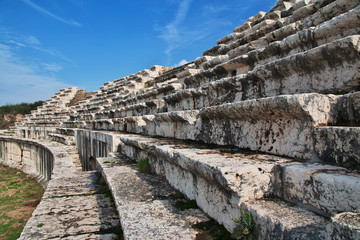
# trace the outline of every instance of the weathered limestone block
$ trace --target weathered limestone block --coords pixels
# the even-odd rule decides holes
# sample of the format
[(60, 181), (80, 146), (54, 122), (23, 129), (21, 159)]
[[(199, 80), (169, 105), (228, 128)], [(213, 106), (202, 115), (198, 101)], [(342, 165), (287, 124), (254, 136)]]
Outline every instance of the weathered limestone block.
[(203, 64), (202, 65), (202, 66), (205, 70), (208, 69), (215, 67), (215, 66), (228, 60), (229, 56), (227, 55), (220, 55), (218, 56), (217, 56), (208, 61)]
[(208, 85), (209, 82), (218, 80), (228, 76), (229, 74), (227, 70), (220, 66), (217, 66), (213, 68), (196, 74), (188, 77), (184, 79), (184, 83), (186, 86), (186, 88), (195, 88), (200, 86), (204, 86)]
[(331, 233), (331, 238), (335, 240), (348, 239), (360, 239), (360, 214), (359, 209), (358, 211), (341, 213), (333, 217), (332, 218), (332, 224), (330, 229)]
[(352, 9), (358, 6), (360, 2), (359, 0), (336, 0), (323, 7), (316, 12), (312, 15), (305, 19), (304, 20), (304, 25), (309, 27), (312, 26), (316, 26), (334, 17)]
[(303, 165), (285, 165), (283, 167), (283, 191), (284, 197), (287, 201), (307, 206), (312, 210), (326, 216), (326, 215), (331, 216), (341, 212), (346, 212), (360, 209), (360, 175), (348, 172), (342, 168), (326, 165), (315, 164)]
[(331, 164), (343, 166), (350, 169), (360, 169), (360, 127), (320, 127), (320, 128), (314, 128), (315, 150), (319, 158), (325, 162)]
[(155, 127), (155, 133), (151, 135), (156, 135), (181, 139), (194, 139), (195, 132), (194, 131), (194, 123), (196, 122), (198, 114), (199, 114), (199, 110), (188, 110), (186, 111), (176, 111), (156, 114), (154, 119)]
[[(328, 223), (325, 218), (311, 212), (279, 200), (258, 200), (268, 196), (272, 196), (276, 190), (284, 185), (297, 187), (308, 197), (308, 186), (286, 178), (290, 172), (286, 169), (284, 170), (278, 166), (299, 166), (304, 169), (309, 169), (308, 165), (292, 163), (287, 159), (258, 154), (248, 155), (233, 153), (228, 155), (220, 150), (206, 150), (197, 146), (185, 145), (179, 141), (155, 139), (132, 135), (121, 135), (122, 142), (121, 151), (134, 159), (149, 157), (153, 171), (166, 177), (169, 183), (192, 199), (196, 199), (198, 205), (219, 222), (231, 231), (237, 226), (230, 217), (240, 218), (240, 211), (242, 207), (252, 212), (257, 225), (255, 230), (259, 239), (293, 239), (301, 236), (306, 239), (327, 239), (329, 235), (326, 228)], [(338, 183), (345, 188), (346, 183), (351, 183), (347, 177), (341, 182), (342, 176), (337, 177), (336, 172), (324, 174), (324, 170), (339, 170), (339, 168), (329, 166), (322, 169), (317, 165), (318, 176), (313, 175), (319, 188), (317, 193), (326, 198), (330, 194), (337, 194), (336, 191), (321, 191), (325, 189), (330, 190), (330, 186), (336, 187)], [(356, 198), (357, 191), (356, 189), (347, 193)], [(335, 180), (340, 180), (340, 182), (334, 183), (329, 175), (335, 175)], [(307, 181), (300, 178), (305, 174), (302, 170), (298, 181)], [(349, 203), (354, 200), (349, 199), (341, 205)], [(319, 204), (325, 207), (328, 202), (321, 203), (321, 199)], [(296, 173), (290, 175), (293, 179), (297, 178)], [(284, 176), (284, 182), (276, 176)], [(307, 189), (301, 189), (301, 185), (307, 187)], [(330, 204), (329, 209), (335, 206)]]
[[(244, 87), (244, 91), (252, 92), (247, 98), (255, 97), (254, 92), (263, 96), (272, 96), (282, 94), (305, 92), (312, 92), (335, 93), (339, 91), (348, 91), (357, 90), (359, 85), (359, 72), (357, 68), (357, 64), (359, 60), (359, 47), (360, 49), (359, 35), (347, 37), (310, 50), (303, 53), (296, 54), (267, 64), (258, 66), (248, 73), (248, 80), (252, 78), (253, 84), (248, 84), (247, 88)], [(252, 90), (248, 88), (256, 87), (256, 84), (261, 84), (261, 89), (256, 89)]]
[(257, 200), (259, 201), (250, 202), (242, 205), (251, 212), (256, 223), (255, 230), (257, 236), (261, 239), (314, 239), (318, 240), (325, 239), (329, 239), (325, 228), (327, 224), (325, 219), (308, 211), (293, 206), (285, 202), (277, 200), (272, 201), (270, 200)]
[(196, 138), (208, 143), (213, 143), (223, 145), (233, 145), (243, 148), (247, 148), (287, 156), (305, 158), (310, 158), (313, 152), (312, 127), (321, 124), (325, 124), (331, 120), (331, 105), (332, 99), (326, 95), (312, 94), (301, 94), (299, 95), (289, 95), (231, 103), (205, 108), (200, 111), (201, 119), (196, 123), (197, 133)]
[(158, 176), (138, 172), (133, 164), (130, 164), (128, 160), (120, 155), (120, 159), (108, 158), (102, 158), (98, 159), (98, 168), (106, 180), (112, 192), (119, 214), (122, 225), (124, 235), (126, 239), (195, 239), (197, 232), (190, 226), (192, 224), (208, 220), (207, 216), (198, 209), (182, 211), (177, 210), (174, 206), (174, 200), (163, 200), (168, 198), (176, 192), (164, 179)]
[(259, 19), (260, 19), (265, 16), (266, 13), (262, 11), (259, 12), (255, 15), (246, 20), (244, 24), (234, 29), (234, 32), (241, 32), (249, 28), (250, 28), (250, 24), (255, 21)]
[(360, 20), (358, 17), (360, 13), (360, 6), (359, 6), (349, 11), (339, 15), (321, 24), (316, 26), (314, 30), (314, 37), (319, 45), (333, 41), (336, 39), (340, 39), (341, 37), (359, 34), (360, 30)]
[(339, 98), (337, 107), (338, 115), (336, 120), (336, 124), (338, 125), (349, 126), (359, 126), (360, 124), (360, 92), (356, 92), (354, 93), (346, 94)]

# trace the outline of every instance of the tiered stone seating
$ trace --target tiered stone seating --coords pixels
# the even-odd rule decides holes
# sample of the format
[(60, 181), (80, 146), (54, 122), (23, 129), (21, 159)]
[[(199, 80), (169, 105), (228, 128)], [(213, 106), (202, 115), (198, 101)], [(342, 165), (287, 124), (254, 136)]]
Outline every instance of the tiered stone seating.
[[(71, 87), (66, 89), (62, 89), (57, 93), (52, 98), (48, 100), (41, 106), (36, 110), (25, 116), (21, 122), (17, 122), (16, 125), (19, 131), (22, 131), (22, 136), (32, 138), (45, 138), (50, 132), (54, 132), (55, 127), (59, 127), (62, 123), (68, 119), (70, 114), (68, 104), (74, 97), (78, 90), (76, 87)], [(47, 128), (46, 133), (41, 128), (45, 127)], [(30, 127), (32, 131), (28, 131)]]
[[(235, 29), (233, 33), (219, 40), (216, 46), (204, 52), (204, 56), (182, 66), (172, 69), (157, 66), (105, 84), (95, 94), (71, 108), (72, 114), (59, 131), (72, 136), (65, 128), (81, 127), (91, 131), (112, 131), (111, 136), (121, 143), (112, 149), (133, 160), (148, 158), (153, 172), (166, 177), (170, 184), (183, 193), (190, 199), (194, 199), (204, 212), (232, 231), (238, 226), (231, 218), (240, 218), (242, 208), (253, 213), (256, 224), (255, 233), (259, 239), (356, 239), (360, 237), (360, 222), (348, 220), (360, 217), (360, 174), (360, 83), (359, 79), (360, 21), (360, 0), (280, 0), (268, 13), (260, 12)], [(33, 121), (29, 118), (28, 123), (41, 123), (40, 119)], [(49, 115), (53, 112), (53, 105), (49, 103)], [(114, 156), (111, 161), (121, 161)]]
[[(144, 70), (126, 77), (110, 82), (105, 83), (95, 95), (85, 101), (79, 103), (79, 104), (74, 110), (76, 111), (70, 120), (64, 123), (65, 127), (77, 126), (77, 127), (93, 129), (101, 129), (112, 130), (110, 127), (114, 125), (112, 119), (117, 117), (116, 113), (120, 113), (119, 108), (122, 102), (126, 101), (129, 93), (140, 92), (144, 90), (153, 79), (163, 73), (168, 67), (154, 66), (148, 70)], [(128, 107), (129, 110), (136, 108), (134, 107)]]

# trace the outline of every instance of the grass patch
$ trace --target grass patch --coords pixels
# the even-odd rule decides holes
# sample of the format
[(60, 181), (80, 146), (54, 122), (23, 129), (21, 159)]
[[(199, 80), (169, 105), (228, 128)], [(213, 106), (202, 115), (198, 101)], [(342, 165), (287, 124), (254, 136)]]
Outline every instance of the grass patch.
[(44, 191), (42, 187), (35, 179), (28, 177), (23, 173), (16, 169), (14, 169), (1, 165), (0, 166), (0, 239), (16, 239), (20, 236), (25, 224), (40, 201)]
[(147, 158), (144, 158), (140, 159), (137, 163), (137, 168), (140, 172), (145, 173), (151, 173), (151, 168), (149, 163), (149, 159)]

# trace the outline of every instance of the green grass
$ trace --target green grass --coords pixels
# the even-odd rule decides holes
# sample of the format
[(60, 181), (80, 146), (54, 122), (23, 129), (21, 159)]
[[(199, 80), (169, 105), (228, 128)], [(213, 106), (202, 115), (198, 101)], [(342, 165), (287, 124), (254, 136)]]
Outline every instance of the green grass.
[(149, 163), (149, 159), (147, 158), (144, 158), (140, 159), (137, 163), (137, 168), (140, 172), (147, 173), (151, 173), (151, 168)]
[(28, 177), (23, 173), (16, 169), (9, 168), (2, 165), (0, 165), (0, 240), (6, 240), (17, 239), (20, 235), (24, 226), (39, 202), (43, 194), (44, 190), (41, 185), (36, 182), (36, 180)]

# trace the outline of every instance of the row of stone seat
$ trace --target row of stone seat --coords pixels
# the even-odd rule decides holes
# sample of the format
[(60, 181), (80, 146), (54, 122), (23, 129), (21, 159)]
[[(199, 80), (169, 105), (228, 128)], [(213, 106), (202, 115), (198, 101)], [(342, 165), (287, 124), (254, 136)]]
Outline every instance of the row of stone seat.
[(60, 123), (67, 119), (70, 114), (70, 110), (67, 105), (71, 99), (73, 99), (78, 90), (76, 87), (71, 87), (66, 89), (62, 89), (57, 93), (52, 98), (48, 100), (41, 106), (36, 110), (32, 111), (30, 114), (26, 115), (22, 121), (17, 123), (17, 127), (27, 126), (31, 126), (39, 124), (44, 124), (58, 126), (60, 125)]
[[(225, 78), (223, 77), (229, 75), (227, 71), (223, 71), (221, 67), (228, 66), (229, 71), (235, 65), (243, 64), (237, 59), (233, 60), (223, 65), (199, 73), (185, 79), (186, 89), (179, 92), (182, 88), (181, 83), (174, 83), (163, 88), (177, 93), (167, 96), (159, 95), (164, 93), (161, 87), (136, 96), (119, 102), (109, 110), (110, 115), (111, 109), (115, 109), (119, 112), (118, 106), (123, 106), (128, 118), (128, 108), (139, 109), (139, 104), (145, 106), (146, 100), (158, 94), (160, 99), (165, 98), (167, 106), (166, 108), (158, 100), (159, 107), (149, 112), (146, 108), (145, 113), (141, 112), (132, 112), (133, 116), (137, 116), (156, 112), (184, 110), (184, 102), (188, 102), (194, 99), (194, 93), (198, 93), (200, 100), (197, 102), (213, 105), (224, 103), (219, 96), (214, 96), (210, 92), (217, 92), (220, 96), (234, 86), (234, 82), (238, 84), (232, 90), (235, 92), (232, 97), (225, 97), (225, 102), (230, 102), (239, 99), (243, 100), (245, 99), (270, 96), (289, 93), (320, 91), (327, 92), (335, 92), (341, 90), (346, 91), (350, 91), (357, 87), (357, 83), (353, 73), (343, 82), (336, 82), (326, 89), (325, 84), (311, 83), (307, 83), (295, 92), (288, 91), (293, 84), (294, 72), (300, 75), (311, 74), (311, 67), (317, 70), (332, 67), (331, 64), (343, 64), (344, 55), (348, 55), (347, 61), (353, 63), (352, 61), (357, 59), (357, 36), (350, 36), (303, 53), (299, 53), (287, 58), (275, 61), (262, 65), (258, 65), (254, 70), (249, 72), (246, 76)], [(330, 23), (313, 30), (317, 36), (321, 36), (315, 30), (319, 29), (323, 31), (330, 25), (334, 29), (338, 29), (338, 23), (344, 23), (344, 19), (348, 19), (349, 23), (355, 21), (359, 9), (357, 8), (352, 11), (348, 12), (346, 16), (341, 15)], [(327, 58), (332, 58), (335, 60), (330, 62), (326, 61), (321, 65), (310, 65), (305, 67), (292, 64), (294, 61), (307, 63), (312, 62), (318, 63)], [(106, 113), (100, 111), (103, 109), (94, 109), (94, 113), (98, 112), (96, 119), (106, 118)], [(266, 84), (272, 87), (259, 92), (258, 85)], [(340, 55), (333, 49), (343, 48), (342, 51), (347, 53)], [(197, 105), (198, 109), (208, 105), (190, 104), (186, 105), (191, 107)], [(284, 90), (272, 82), (277, 79), (279, 85), (285, 85)], [(124, 113), (113, 114), (114, 117), (124, 117)], [(220, 79), (212, 84), (208, 82), (212, 80), (212, 75), (215, 79)], [(180, 95), (184, 97), (180, 103), (176, 102)], [(280, 73), (276, 75), (263, 74), (270, 72)], [(281, 46), (287, 45), (290, 40), (285, 42)], [(284, 65), (288, 65), (288, 68), (279, 68)], [(295, 36), (293, 38), (299, 39), (299, 33)], [(335, 71), (341, 72), (342, 66)], [(352, 25), (344, 24), (344, 26), (354, 26), (354, 22)], [(149, 98), (143, 98), (143, 96), (148, 94)], [(357, 31), (355, 27), (350, 33)], [(205, 83), (201, 83), (203, 79), (207, 79)], [(329, 54), (323, 54), (326, 49)], [(258, 82), (267, 79), (265, 83)], [(315, 71), (314, 78), (318, 76)], [(134, 105), (126, 107), (129, 103)], [(209, 98), (214, 100), (209, 103)], [(295, 80), (301, 82), (301, 78)], [(258, 54), (254, 53), (251, 58)], [(280, 77), (289, 79), (278, 79)], [(273, 50), (273, 45), (269, 48)], [(253, 94), (243, 94), (244, 92)], [(357, 70), (353, 68), (353, 72)], [(208, 98), (204, 100), (200, 98)], [(248, 83), (256, 82), (252, 84)]]
[[(120, 136), (121, 144), (119, 148), (122, 154), (134, 160), (148, 158), (153, 172), (166, 177), (170, 183), (191, 199), (195, 199), (198, 205), (210, 216), (226, 227), (229, 231), (233, 231), (236, 225), (232, 218), (240, 218), (241, 208), (245, 208), (252, 213), (256, 223), (256, 232), (259, 239), (295, 239), (300, 236), (304, 239), (328, 239), (345, 233), (352, 237), (357, 236), (357, 230), (344, 223), (347, 218), (337, 216), (338, 213), (352, 217), (352, 212), (359, 209), (359, 190), (360, 176), (356, 173), (337, 167), (315, 163), (301, 163), (292, 159), (257, 153), (248, 151), (244, 152), (234, 148), (210, 148), (206, 145), (185, 142), (176, 140), (153, 138), (136, 135), (125, 134)], [(339, 229), (338, 225), (347, 226), (347, 230)], [(107, 162), (118, 162), (116, 158)], [(331, 222), (327, 217), (333, 217)]]

